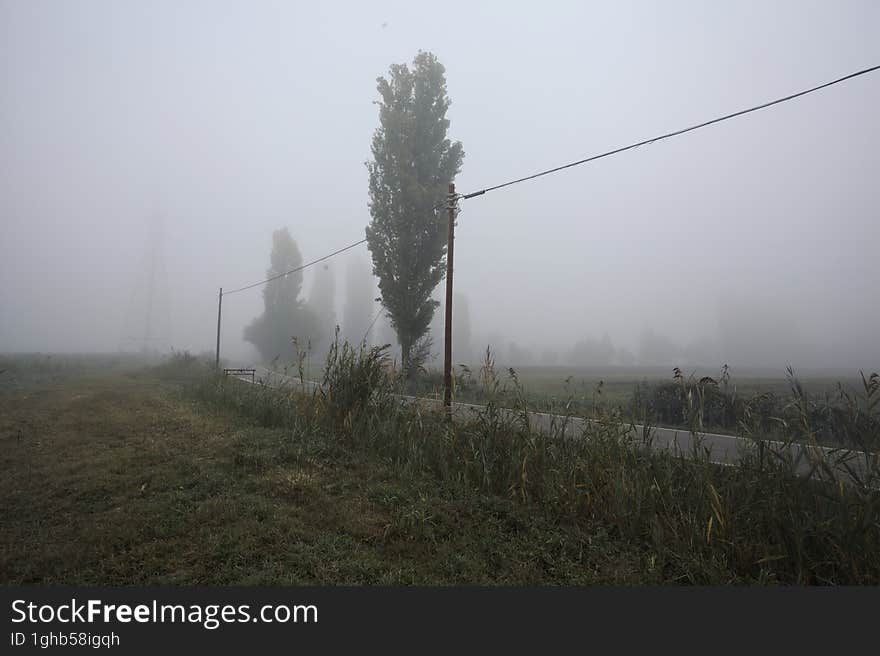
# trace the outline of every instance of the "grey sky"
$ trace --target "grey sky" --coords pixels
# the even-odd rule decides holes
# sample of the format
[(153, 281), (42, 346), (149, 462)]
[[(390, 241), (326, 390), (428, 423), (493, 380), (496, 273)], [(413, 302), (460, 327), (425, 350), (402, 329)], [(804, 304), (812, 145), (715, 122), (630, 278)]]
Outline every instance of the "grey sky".
[[(217, 287), (236, 287), (263, 278), (273, 229), (287, 225), (307, 261), (359, 239), (368, 220), (366, 167), (371, 136), (377, 124), (375, 78), (424, 49), (434, 52), (447, 69), (452, 139), (462, 140), (466, 154), (457, 188), (470, 191), (713, 117), (880, 63), (880, 2), (671, 2), (425, 3), (164, 2), (0, 0), (0, 351), (116, 350), (127, 328), (153, 216), (163, 216), (169, 343), (197, 351), (213, 348)], [(475, 341), (496, 333), (538, 352), (548, 344), (562, 353), (582, 336), (610, 335), (615, 344), (637, 352), (641, 332), (650, 328), (683, 346), (702, 339), (713, 342), (713, 356), (725, 357), (723, 340), (763, 336), (751, 359), (758, 364), (878, 368), (880, 311), (879, 72), (753, 115), (464, 202), (456, 240), (456, 289), (468, 297)], [(249, 356), (240, 331), (262, 309), (259, 289), (225, 299), (224, 345), (230, 355)], [(346, 264), (347, 253), (334, 262), (339, 282)]]

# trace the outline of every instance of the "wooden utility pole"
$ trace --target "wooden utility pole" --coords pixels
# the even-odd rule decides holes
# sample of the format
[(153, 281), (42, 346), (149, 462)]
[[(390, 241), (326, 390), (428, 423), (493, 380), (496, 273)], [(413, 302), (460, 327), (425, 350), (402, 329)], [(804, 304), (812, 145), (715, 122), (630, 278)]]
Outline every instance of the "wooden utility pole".
[(444, 406), (451, 411), (452, 388), (452, 316), (453, 294), (453, 259), (455, 212), (455, 183), (450, 183), (448, 189), (448, 230), (447, 253), (446, 288), (445, 321), (445, 327), (444, 382)]
[(215, 368), (219, 369), (220, 349), (220, 340), (221, 320), (222, 300), (223, 292), (221, 286), (218, 296), (218, 313), (217, 324), (216, 345)]

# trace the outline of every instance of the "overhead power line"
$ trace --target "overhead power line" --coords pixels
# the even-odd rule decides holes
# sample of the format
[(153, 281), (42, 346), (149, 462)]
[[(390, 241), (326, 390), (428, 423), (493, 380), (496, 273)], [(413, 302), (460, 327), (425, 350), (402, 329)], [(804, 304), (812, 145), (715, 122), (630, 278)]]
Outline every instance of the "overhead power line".
[(800, 97), (845, 81), (880, 69), (880, 64), (856, 72), (809, 89), (805, 90), (752, 107), (681, 129), (612, 150), (530, 175), (482, 189), (474, 192), (457, 196), (462, 199), (469, 199), (496, 190), (547, 175), (626, 151), (632, 149), (676, 136), (756, 111)]
[(364, 243), (368, 240), (365, 238), (310, 262), (285, 272), (277, 274), (268, 278), (228, 292), (222, 292), (222, 296), (225, 296), (247, 290), (302, 270), (319, 263), (341, 253), (351, 249)]
[[(797, 98), (862, 75), (880, 70), (880, 64), (850, 74), (832, 81), (796, 93), (691, 126), (566, 164), (466, 194), (455, 194), (454, 185), (450, 185), (450, 194), (431, 209), (435, 212), (445, 205), (450, 212), (450, 237), (458, 200), (469, 199), (496, 190), (557, 172), (655, 142), (673, 137)], [(227, 292), (219, 291), (218, 308), (216, 359), (215, 365), (219, 366), (221, 313), (223, 296), (241, 292), (262, 285), (312, 266), (364, 243), (368, 240), (362, 239), (308, 263), (265, 279)], [(381, 307), (367, 330), (367, 335), (381, 312)], [(448, 270), (451, 275), (451, 261)], [(452, 240), (450, 239), (450, 254)]]
[[(814, 87), (804, 90), (758, 105), (651, 138), (539, 172), (469, 193), (455, 195), (455, 199), (469, 199), (493, 191), (594, 161), (619, 153), (680, 135), (791, 100), (866, 74), (880, 70), (880, 64), (850, 74)], [(265, 279), (228, 292), (223, 292), (223, 296), (247, 290), (307, 268), (366, 242), (365, 238), (301, 266)], [(449, 199), (445, 199), (432, 208), (434, 212), (448, 205)]]

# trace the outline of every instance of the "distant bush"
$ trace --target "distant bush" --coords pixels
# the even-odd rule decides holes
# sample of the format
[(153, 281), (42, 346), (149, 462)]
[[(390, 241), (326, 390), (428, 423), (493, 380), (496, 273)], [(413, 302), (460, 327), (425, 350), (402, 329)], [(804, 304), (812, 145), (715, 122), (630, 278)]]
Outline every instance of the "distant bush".
[[(812, 440), (820, 444), (865, 450), (880, 450), (880, 419), (877, 415), (878, 381), (877, 373), (867, 377), (862, 373), (862, 393), (858, 394), (839, 385), (835, 395), (813, 396), (808, 394), (789, 368), (788, 373), (790, 395), (786, 398), (771, 392), (757, 394), (749, 398), (739, 397), (725, 366), (719, 382), (707, 376), (699, 380), (686, 378), (677, 367), (672, 382), (650, 384), (643, 382), (635, 387), (628, 409), (629, 416), (655, 424), (705, 430), (718, 429), (784, 439), (793, 435), (804, 441)], [(803, 429), (807, 422), (810, 430)]]
[(754, 398), (754, 402), (739, 398), (735, 386), (731, 385), (726, 365), (720, 377), (720, 382), (708, 376), (696, 380), (693, 376), (686, 378), (680, 369), (675, 368), (673, 381), (653, 384), (641, 383), (634, 390), (629, 409), (632, 416), (649, 418), (653, 423), (688, 427), (694, 424), (701, 430), (709, 427), (731, 429), (737, 428), (742, 420), (747, 407), (751, 407), (763, 415), (772, 415), (778, 407), (778, 399), (771, 393)]
[(181, 380), (194, 380), (212, 373), (214, 361), (208, 354), (194, 355), (187, 350), (176, 350), (172, 348), (169, 356), (161, 364), (153, 366), (149, 369), (157, 376), (164, 379)]

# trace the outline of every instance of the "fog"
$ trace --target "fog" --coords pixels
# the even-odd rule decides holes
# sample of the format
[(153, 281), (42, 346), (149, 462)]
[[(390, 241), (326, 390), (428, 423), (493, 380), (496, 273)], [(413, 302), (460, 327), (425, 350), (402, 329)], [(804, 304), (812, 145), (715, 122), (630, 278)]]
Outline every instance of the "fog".
[[(140, 347), (147, 336), (157, 349), (213, 350), (219, 287), (238, 288), (264, 278), (274, 229), (287, 226), (307, 262), (361, 239), (369, 219), (366, 163), (378, 121), (376, 81), (394, 63), (410, 63), (419, 49), (432, 51), (446, 68), (451, 139), (462, 141), (466, 155), (456, 189), (470, 192), (779, 97), (880, 63), (880, 2), (679, 2), (423, 3), (165, 2), (2, 0), (0, 4), (0, 351), (112, 351)], [(455, 354), (479, 354), (490, 341), (511, 364), (569, 364), (578, 341), (586, 354), (599, 348), (605, 335), (616, 350), (611, 363), (755, 366), (877, 370), (880, 365), (880, 182), (880, 71), (744, 117), (461, 202), (455, 245), (455, 291), (467, 308), (469, 340)], [(346, 290), (362, 289), (348, 279), (370, 269), (366, 244), (306, 271), (303, 289), (335, 288), (335, 321), (345, 325)], [(248, 362), (257, 356), (241, 331), (263, 308), (259, 287), (223, 298), (223, 355)], [(371, 333), (388, 335), (381, 316)]]

